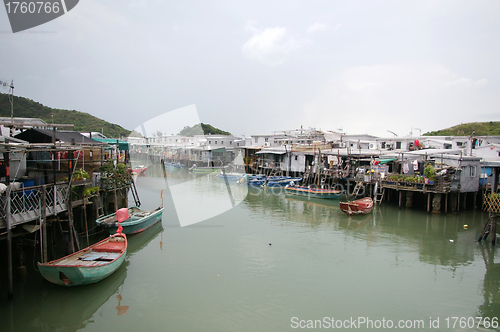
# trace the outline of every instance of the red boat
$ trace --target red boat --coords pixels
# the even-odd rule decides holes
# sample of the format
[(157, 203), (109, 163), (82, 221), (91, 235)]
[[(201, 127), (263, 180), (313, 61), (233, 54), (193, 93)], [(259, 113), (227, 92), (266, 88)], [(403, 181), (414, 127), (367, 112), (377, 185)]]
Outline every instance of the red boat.
[(366, 197), (357, 200), (346, 202), (340, 202), (340, 209), (344, 212), (350, 215), (362, 214), (366, 214), (370, 212), (371, 212), (373, 205), (373, 201), (370, 197)]
[(139, 175), (146, 171), (148, 167), (147, 167), (143, 165), (139, 165), (139, 166), (131, 170), (131, 173), (134, 175)]

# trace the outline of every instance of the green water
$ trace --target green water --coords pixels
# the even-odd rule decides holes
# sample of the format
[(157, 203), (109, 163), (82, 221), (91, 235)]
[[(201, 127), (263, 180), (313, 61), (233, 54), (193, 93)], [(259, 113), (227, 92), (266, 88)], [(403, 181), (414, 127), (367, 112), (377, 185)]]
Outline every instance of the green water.
[[(343, 327), (355, 322), (349, 329), (372, 330), (380, 323), (387, 327), (389, 319), (396, 326), (401, 320), (407, 327), (423, 323), (417, 330), (488, 330), (477, 326), (478, 317), (491, 319), (500, 316), (500, 253), (488, 244), (474, 242), (487, 219), (487, 214), (480, 212), (463, 212), (457, 215), (431, 215), (423, 211), (409, 210), (386, 204), (377, 207), (367, 216), (347, 216), (340, 211), (338, 201), (311, 200), (285, 197), (278, 189), (274, 193), (263, 190), (246, 192), (233, 183), (229, 186), (236, 206), (212, 218), (181, 228), (168, 190), (164, 191), (165, 209), (162, 225), (143, 234), (129, 237), (129, 255), (124, 265), (112, 276), (98, 284), (76, 288), (62, 288), (45, 282), (35, 271), (28, 270), (29, 276), (24, 283), (16, 282), (14, 302), (0, 301), (1, 331), (278, 331), (295, 330), (310, 326), (326, 328), (340, 319)], [(227, 184), (212, 175), (193, 178), (170, 174), (169, 185), (190, 181), (191, 197), (212, 197), (208, 204), (215, 209), (217, 198), (227, 207)], [(165, 182), (161, 177), (141, 177), (137, 182), (143, 207), (152, 209), (158, 205)], [(190, 203), (193, 211), (201, 212), (196, 199)], [(373, 322), (373, 327), (358, 323), (364, 319)]]

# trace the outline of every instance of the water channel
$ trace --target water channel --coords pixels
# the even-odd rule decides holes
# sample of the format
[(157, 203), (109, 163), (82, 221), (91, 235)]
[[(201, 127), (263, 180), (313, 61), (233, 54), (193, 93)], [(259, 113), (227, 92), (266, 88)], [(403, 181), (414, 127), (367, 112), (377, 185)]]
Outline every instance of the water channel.
[(186, 172), (167, 173), (168, 183), (158, 171), (136, 179), (143, 208), (154, 209), (159, 203), (162, 189), (165, 208), (162, 224), (142, 234), (129, 237), (128, 257), (117, 273), (97, 284), (73, 288), (65, 288), (48, 283), (30, 266), (25, 282), (16, 282), (13, 302), (6, 301), (5, 283), (1, 283), (0, 318), (2, 331), (281, 331), (338, 327), (365, 330), (397, 328), (416, 329), (421, 331), (452, 330), (500, 330), (494, 323), (500, 316), (500, 252), (489, 243), (481, 244), (475, 241), (488, 217), (485, 212), (471, 211), (445, 215), (427, 214), (424, 210), (407, 209), (383, 203), (365, 216), (347, 216), (340, 211), (338, 201), (289, 197), (278, 190), (248, 190), (245, 186), (220, 180), (215, 173), (194, 177)]

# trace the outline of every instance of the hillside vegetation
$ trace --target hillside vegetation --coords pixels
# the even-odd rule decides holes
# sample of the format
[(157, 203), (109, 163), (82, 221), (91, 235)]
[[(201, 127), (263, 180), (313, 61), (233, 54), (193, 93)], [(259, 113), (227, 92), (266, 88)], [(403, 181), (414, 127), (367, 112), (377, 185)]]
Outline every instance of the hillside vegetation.
[(500, 122), (495, 122), (491, 121), (489, 122), (479, 122), (467, 123), (458, 125), (445, 129), (429, 132), (422, 135), (426, 136), (467, 136), (471, 135), (482, 136), (495, 136), (500, 135)]
[(209, 124), (206, 124), (201, 123), (194, 125), (191, 127), (187, 126), (182, 129), (179, 134), (179, 135), (191, 137), (195, 135), (231, 135), (231, 133), (224, 131), (214, 127)]
[[(89, 114), (73, 110), (66, 110), (50, 108), (27, 98), (14, 96), (14, 117), (39, 118), (48, 123), (65, 124), (75, 124), (74, 128), (69, 128), (66, 130), (73, 130), (83, 132), (89, 132), (91, 131), (98, 132), (102, 131), (105, 136), (113, 138), (118, 138), (122, 136), (128, 136), (131, 131), (124, 128), (118, 125), (110, 123)], [(0, 117), (11, 117), (11, 105), (6, 94), (0, 93)]]

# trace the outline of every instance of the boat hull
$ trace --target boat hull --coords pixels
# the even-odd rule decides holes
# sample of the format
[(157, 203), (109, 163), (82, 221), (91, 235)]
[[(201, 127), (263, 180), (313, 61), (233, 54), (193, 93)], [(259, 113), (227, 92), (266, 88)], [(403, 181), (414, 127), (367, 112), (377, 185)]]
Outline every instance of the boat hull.
[(208, 167), (197, 167), (195, 168), (191, 168), (189, 171), (196, 174), (206, 174), (218, 171), (220, 171), (220, 168)]
[(146, 171), (148, 167), (137, 167), (139, 168), (132, 169), (131, 172), (132, 175), (139, 175), (145, 172)]
[[(119, 259), (113, 262), (103, 266), (91, 267), (80, 267), (58, 266), (39, 266), (39, 271), (45, 279), (55, 284), (69, 287), (78, 286), (96, 283), (106, 278), (116, 271), (123, 262), (126, 256), (126, 251), (125, 254)], [(61, 273), (64, 274), (71, 283), (65, 282), (61, 279)]]
[(302, 178), (283, 178), (285, 179), (270, 180), (267, 182), (267, 186), (270, 187), (284, 187), (288, 185), (290, 185), (291, 182), (298, 182), (302, 181)]
[[(96, 283), (106, 278), (115, 272), (121, 265), (125, 259), (127, 251), (127, 243), (126, 236), (122, 234), (116, 234), (87, 248), (81, 250), (75, 253), (54, 261), (46, 263), (38, 263), (38, 268), (42, 276), (48, 281), (55, 284), (68, 287), (81, 286)], [(110, 261), (100, 261), (96, 260), (91, 262), (92, 266), (78, 259), (86, 254), (88, 255), (97, 253), (104, 255), (111, 255), (116, 258)], [(123, 248), (119, 250), (104, 247), (110, 243), (110, 238), (123, 238), (123, 244), (119, 245)], [(98, 248), (102, 248), (109, 251), (94, 251)]]
[[(165, 208), (160, 207), (151, 213), (145, 216), (141, 217), (141, 213), (145, 214), (144, 212), (135, 207), (130, 209), (133, 211), (136, 210), (136, 212), (131, 212), (129, 218), (124, 221), (120, 223), (123, 229), (122, 233), (129, 235), (139, 233), (144, 231), (150, 228), (162, 220), (162, 214)], [(96, 220), (96, 223), (101, 226), (107, 228), (110, 234), (116, 233), (118, 226), (118, 222), (106, 222), (106, 220), (112, 219), (116, 220), (116, 213), (102, 217)]]
[(219, 174), (219, 178), (222, 180), (234, 181), (238, 181), (242, 179), (246, 174), (244, 173), (226, 173), (222, 174), (223, 173)]
[(165, 162), (165, 166), (167, 170), (174, 171), (176, 171), (184, 169), (185, 166), (183, 164), (171, 162)]
[(339, 190), (329, 189), (313, 188), (298, 186), (286, 186), (285, 189), (285, 194), (292, 195), (304, 196), (313, 198), (330, 199), (339, 199), (342, 195), (343, 191)]
[(359, 199), (354, 201), (346, 202), (340, 202), (340, 209), (345, 213), (351, 215), (365, 214), (370, 213), (373, 207), (373, 201), (371, 198), (367, 197), (365, 198)]

